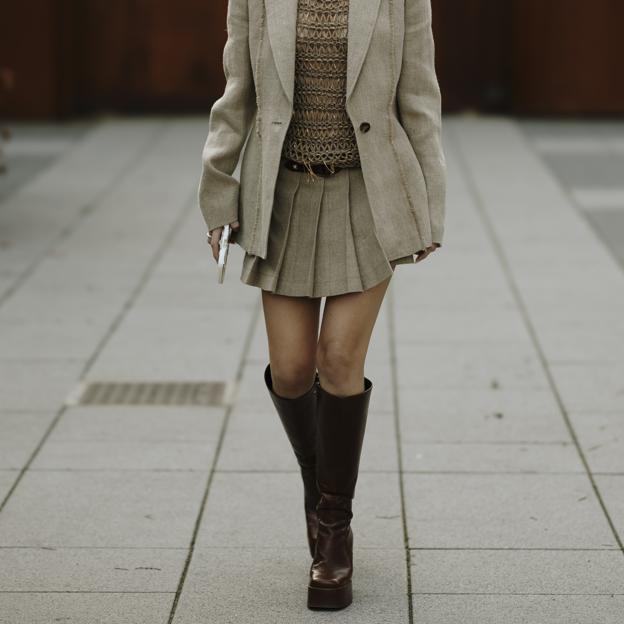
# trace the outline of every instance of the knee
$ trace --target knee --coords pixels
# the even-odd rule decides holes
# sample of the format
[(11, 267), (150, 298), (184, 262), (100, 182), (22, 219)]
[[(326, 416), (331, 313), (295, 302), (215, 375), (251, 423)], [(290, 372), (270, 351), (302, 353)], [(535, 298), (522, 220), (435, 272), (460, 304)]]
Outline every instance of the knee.
[(317, 364), (319, 375), (325, 383), (335, 390), (354, 388), (354, 384), (359, 384), (363, 375), (364, 359), (361, 353), (355, 348), (339, 340), (326, 341), (320, 340), (317, 347)]
[(275, 393), (282, 397), (289, 398), (294, 398), (302, 395), (311, 387), (314, 380), (315, 370), (315, 363), (313, 358), (308, 359), (304, 358), (280, 358), (271, 361), (270, 370), (273, 389)]

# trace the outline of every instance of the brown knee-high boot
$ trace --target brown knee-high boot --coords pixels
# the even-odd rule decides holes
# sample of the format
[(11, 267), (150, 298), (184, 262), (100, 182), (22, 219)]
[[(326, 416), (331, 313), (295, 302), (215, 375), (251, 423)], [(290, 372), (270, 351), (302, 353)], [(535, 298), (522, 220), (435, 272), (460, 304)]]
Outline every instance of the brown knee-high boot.
[(360, 393), (343, 397), (329, 393), (319, 383), (318, 388), (317, 430), (317, 482), (321, 497), (317, 506), (318, 530), (315, 553), (310, 570), (310, 579), (308, 589), (308, 607), (312, 609), (339, 609), (347, 606), (352, 602), (353, 534), (350, 524), (352, 517), (352, 500), (354, 496), (372, 386), (370, 379), (364, 377), (364, 390)]
[(311, 556), (314, 556), (318, 525), (316, 506), (319, 502), (320, 496), (316, 482), (316, 415), (318, 375), (310, 389), (300, 396), (293, 398), (282, 397), (274, 393), (270, 366), (270, 362), (266, 367), (264, 373), (264, 379), (268, 390), (299, 464), (304, 486), (304, 506), (306, 521), (308, 543)]

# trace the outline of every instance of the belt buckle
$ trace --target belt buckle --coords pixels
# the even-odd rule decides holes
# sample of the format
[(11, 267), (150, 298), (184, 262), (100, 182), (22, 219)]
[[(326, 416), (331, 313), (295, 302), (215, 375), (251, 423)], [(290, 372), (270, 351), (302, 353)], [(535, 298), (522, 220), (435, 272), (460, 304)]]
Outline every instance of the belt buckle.
[[(315, 163), (310, 166), (313, 173), (320, 176), (325, 177), (333, 175), (339, 171), (341, 167), (334, 167), (333, 171), (326, 165), (322, 163)], [(284, 161), (284, 165), (291, 170), (301, 172), (309, 172), (304, 163), (301, 163), (290, 158), (286, 158)]]

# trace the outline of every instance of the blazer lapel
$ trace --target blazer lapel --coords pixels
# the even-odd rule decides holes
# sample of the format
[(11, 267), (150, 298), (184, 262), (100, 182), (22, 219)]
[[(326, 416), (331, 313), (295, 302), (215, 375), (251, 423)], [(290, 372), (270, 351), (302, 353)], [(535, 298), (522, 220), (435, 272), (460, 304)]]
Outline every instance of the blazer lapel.
[[(264, 0), (266, 9), (266, 17), (270, 44), (280, 80), (290, 103), (293, 104), (295, 65), (297, 13), (298, 0)], [(349, 0), (347, 73), (346, 80), (346, 99), (350, 97), (361, 69), (366, 54), (377, 17), (381, 0)]]
[(346, 100), (350, 97), (356, 82), (369, 46), (379, 10), (381, 0), (350, 0), (348, 23), (348, 49), (346, 91)]

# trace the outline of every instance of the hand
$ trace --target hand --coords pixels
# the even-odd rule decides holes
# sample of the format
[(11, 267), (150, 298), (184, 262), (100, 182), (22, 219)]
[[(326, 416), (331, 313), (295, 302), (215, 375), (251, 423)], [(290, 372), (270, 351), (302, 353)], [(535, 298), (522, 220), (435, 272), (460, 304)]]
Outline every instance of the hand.
[(416, 263), (421, 261), (426, 258), (429, 254), (436, 250), (439, 246), (438, 244), (434, 244), (417, 253), (417, 258), (414, 262)]
[[(219, 250), (219, 244), (223, 230), (222, 226), (210, 230), (211, 237), (210, 241), (210, 245), (212, 249), (213, 258), (218, 262)], [(230, 237), (230, 242), (236, 243), (235, 236), (235, 232), (239, 231), (240, 224), (238, 220), (231, 223), (232, 233)]]

